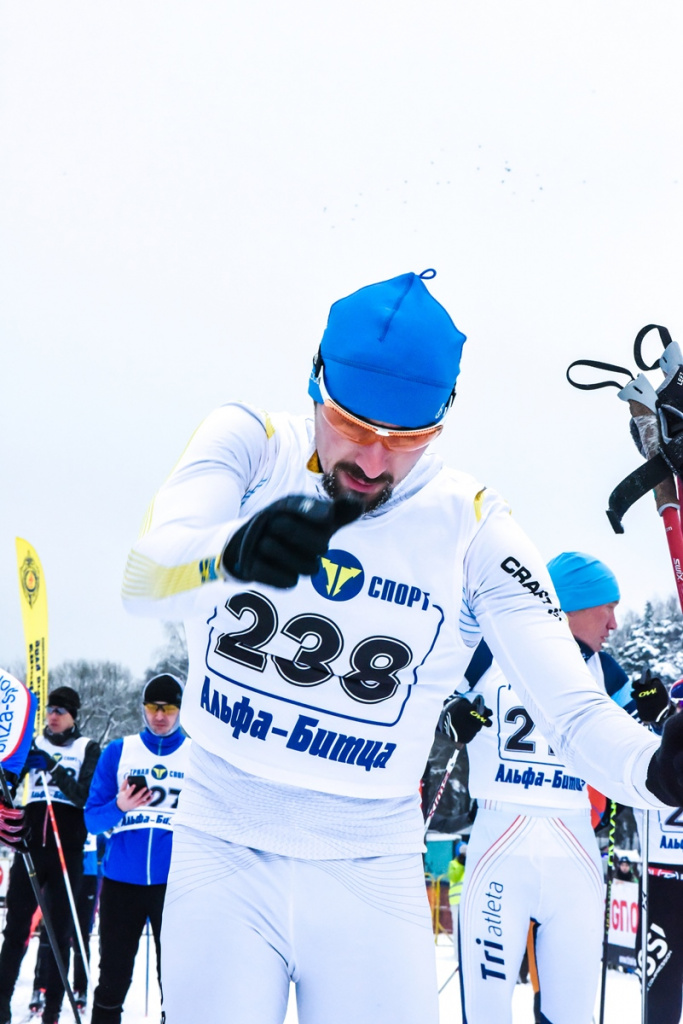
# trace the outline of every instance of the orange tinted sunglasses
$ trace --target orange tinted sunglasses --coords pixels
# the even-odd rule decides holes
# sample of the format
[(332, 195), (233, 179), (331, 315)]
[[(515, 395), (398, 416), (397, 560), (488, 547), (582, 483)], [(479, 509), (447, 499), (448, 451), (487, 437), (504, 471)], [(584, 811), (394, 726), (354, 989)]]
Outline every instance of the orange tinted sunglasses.
[(387, 450), (407, 452), (423, 449), (442, 432), (443, 424), (437, 424), (430, 427), (404, 430), (381, 426), (370, 423), (355, 416), (336, 403), (329, 395), (324, 384), (322, 371), (317, 380), (323, 400), (321, 413), (328, 424), (336, 431), (349, 440), (361, 446), (370, 445), (379, 441)]

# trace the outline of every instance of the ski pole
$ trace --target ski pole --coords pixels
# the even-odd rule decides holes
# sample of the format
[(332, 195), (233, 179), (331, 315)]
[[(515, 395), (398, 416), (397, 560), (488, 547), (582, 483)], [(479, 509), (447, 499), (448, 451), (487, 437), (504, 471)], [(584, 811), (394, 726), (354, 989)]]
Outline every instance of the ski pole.
[[(670, 474), (654, 487), (656, 505), (664, 526), (679, 602), (683, 611), (683, 532), (681, 527), (680, 500), (683, 490), (680, 478), (676, 479)], [(659, 452), (660, 433), (659, 422), (655, 413), (645, 405), (633, 399), (629, 399), (628, 403), (630, 411), (637, 428), (643, 454), (648, 459), (653, 458)]]
[(440, 784), (431, 805), (425, 818), (425, 836), (433, 818), (455, 765), (459, 752), (463, 745), (461, 744), (456, 744), (456, 748), (448, 761)]
[(648, 1024), (648, 956), (647, 958), (649, 921), (648, 895), (649, 879), (649, 811), (645, 809), (643, 819), (643, 833), (641, 839), (641, 918), (640, 922), (641, 930), (641, 1010), (642, 1024)]
[(49, 815), (52, 826), (69, 902), (73, 918), (75, 930), (83, 963), (84, 970), (89, 990), (91, 986), (89, 963), (79, 922), (74, 898), (66, 863), (53, 805), (49, 791), (46, 773), (40, 772), (46, 797)]
[(679, 602), (683, 611), (683, 534), (679, 512), (675, 507), (667, 506), (660, 513), (664, 524)]
[(605, 1004), (609, 939), (609, 935), (611, 916), (611, 900), (615, 843), (615, 829), (616, 807), (615, 801), (610, 800), (610, 809), (608, 843), (607, 876), (606, 895), (606, 904), (603, 935), (602, 965), (601, 970), (600, 995), (599, 1024), (604, 1024)]
[(449, 983), (455, 976), (460, 968), (459, 963), (454, 969), (445, 982), (441, 986), (438, 990), (439, 996), (444, 990)]
[[(448, 761), (446, 767), (444, 774), (433, 801), (425, 818), (425, 836), (429, 826), (444, 792), (456, 762), (459, 753), (465, 744), (461, 742), (456, 742), (455, 749)], [(472, 704), (481, 716), (485, 708), (484, 698), (481, 694), (477, 694)]]
[[(657, 509), (663, 521), (679, 602), (683, 611), (683, 532), (681, 526), (681, 496), (683, 492), (680, 477), (668, 476), (654, 488)], [(641, 1010), (642, 1024), (648, 1024), (648, 937), (649, 917), (648, 900), (649, 846), (649, 811), (645, 809), (643, 819), (641, 881)], [(658, 453), (660, 435), (658, 418), (650, 409), (631, 399), (628, 404), (637, 427), (645, 457), (650, 458)]]
[[(79, 1021), (79, 1012), (63, 961), (50, 915), (42, 895), (36, 874), (33, 860), (29, 851), (25, 850), (21, 853), (37, 904), (40, 908), (44, 924), (59, 974), (76, 1021)], [(9, 807), (15, 807), (4, 770), (0, 763), (0, 788), (3, 800)]]
[(146, 970), (145, 993), (145, 1017), (148, 1017), (149, 993), (149, 980), (150, 958), (150, 934), (149, 917), (146, 922)]

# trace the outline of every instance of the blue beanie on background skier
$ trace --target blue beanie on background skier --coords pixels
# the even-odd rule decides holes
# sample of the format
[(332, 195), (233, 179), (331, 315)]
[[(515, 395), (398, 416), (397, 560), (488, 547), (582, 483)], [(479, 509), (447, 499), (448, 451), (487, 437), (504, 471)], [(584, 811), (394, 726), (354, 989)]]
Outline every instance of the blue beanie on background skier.
[[(609, 635), (617, 626), (615, 611), (620, 599), (619, 587), (615, 576), (605, 563), (594, 557), (581, 552), (564, 552), (547, 563), (562, 608), (567, 615), (571, 631), (579, 643), (585, 658), (589, 660), (587, 648), (594, 652), (600, 652)], [(631, 682), (624, 671), (610, 655), (602, 651), (601, 656), (605, 687), (609, 695), (632, 715), (660, 732), (664, 723), (674, 710), (664, 683), (647, 669), (640, 679)]]

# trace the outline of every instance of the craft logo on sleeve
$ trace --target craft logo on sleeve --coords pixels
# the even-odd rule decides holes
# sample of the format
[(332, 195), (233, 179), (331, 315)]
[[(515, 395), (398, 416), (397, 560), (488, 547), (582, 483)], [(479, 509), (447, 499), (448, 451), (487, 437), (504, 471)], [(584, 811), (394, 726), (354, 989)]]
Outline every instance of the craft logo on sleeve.
[(322, 566), (311, 581), (314, 588), (322, 597), (335, 602), (349, 600), (358, 595), (363, 588), (365, 576), (362, 565), (356, 557), (345, 551), (337, 549), (328, 551), (320, 560)]
[(40, 586), (40, 576), (34, 559), (29, 556), (26, 556), (20, 568), (20, 578), (22, 590), (30, 608), (37, 599)]

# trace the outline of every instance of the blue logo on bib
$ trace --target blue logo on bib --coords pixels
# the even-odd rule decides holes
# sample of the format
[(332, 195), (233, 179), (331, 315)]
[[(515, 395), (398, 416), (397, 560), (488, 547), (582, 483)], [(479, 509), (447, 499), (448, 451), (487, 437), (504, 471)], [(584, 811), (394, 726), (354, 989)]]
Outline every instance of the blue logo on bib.
[(164, 779), (168, 774), (168, 769), (162, 765), (155, 765), (151, 770), (151, 774), (155, 780), (159, 781)]
[(353, 598), (362, 590), (364, 583), (364, 569), (356, 557), (345, 551), (336, 549), (330, 550), (320, 559), (321, 565), (319, 570), (311, 580), (313, 586), (320, 595), (331, 601), (345, 601)]

